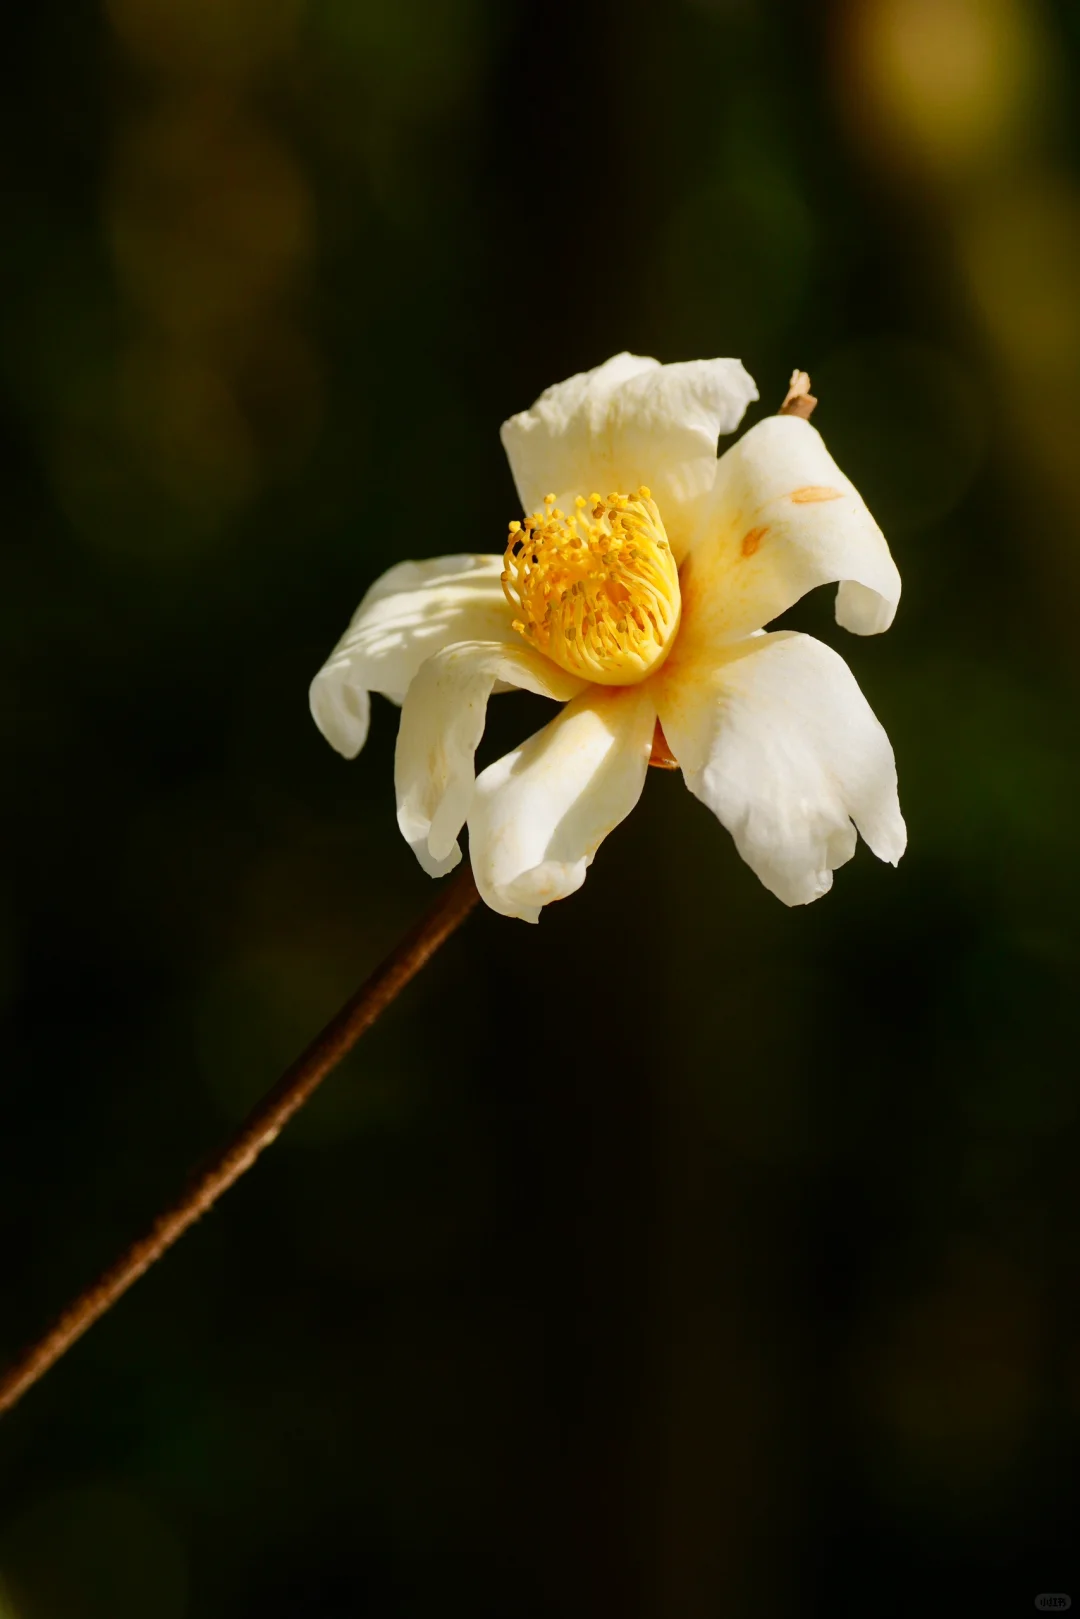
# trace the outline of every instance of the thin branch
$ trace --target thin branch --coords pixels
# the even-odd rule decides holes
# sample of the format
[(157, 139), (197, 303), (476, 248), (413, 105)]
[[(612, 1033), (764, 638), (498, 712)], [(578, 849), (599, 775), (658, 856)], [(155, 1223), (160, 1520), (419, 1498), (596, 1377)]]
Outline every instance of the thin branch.
[(53, 1325), (0, 1376), (0, 1416), (11, 1408), (121, 1296), (241, 1177), (334, 1068), (473, 909), (479, 897), (468, 865), (443, 889), (433, 907), (407, 935), (297, 1059), (207, 1167), (197, 1173), (177, 1202), (158, 1218), (148, 1233), (137, 1241), (57, 1318)]

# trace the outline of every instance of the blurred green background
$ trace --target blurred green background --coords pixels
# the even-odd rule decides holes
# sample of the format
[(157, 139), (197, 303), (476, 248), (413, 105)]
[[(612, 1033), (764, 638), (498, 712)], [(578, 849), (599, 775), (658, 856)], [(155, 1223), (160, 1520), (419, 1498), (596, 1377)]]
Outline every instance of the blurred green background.
[[(393, 822), (394, 710), (378, 700), (368, 750), (347, 767), (309, 721), (306, 686), (372, 578), (401, 558), (499, 548), (516, 503), (496, 428), (548, 384), (626, 347), (665, 359), (739, 355), (775, 410), (794, 365), (811, 371), (824, 438), (885, 527), (906, 583), (898, 622), (882, 640), (844, 638), (823, 592), (788, 616), (842, 650), (894, 741), (911, 845), (897, 873), (860, 851), (822, 902), (790, 912), (766, 893), (680, 778), (653, 771), (641, 807), (603, 848), (582, 891), (531, 928), (484, 913), (472, 919), (242, 1185), (0, 1427), (1, 1619), (541, 1619), (1029, 1612), (1038, 1591), (1080, 1591), (1080, 1322), (1077, 1059), (1077, 592), (1080, 563), (1080, 12), (1071, 0), (233, 0), (43, 0), (6, 18), (0, 150), (6, 243), (0, 267), (4, 522), (0, 618), (6, 856), (0, 876), (0, 1353), (9, 1354), (148, 1220), (433, 897)], [(494, 704), (484, 763), (532, 729), (542, 704), (510, 696)]]

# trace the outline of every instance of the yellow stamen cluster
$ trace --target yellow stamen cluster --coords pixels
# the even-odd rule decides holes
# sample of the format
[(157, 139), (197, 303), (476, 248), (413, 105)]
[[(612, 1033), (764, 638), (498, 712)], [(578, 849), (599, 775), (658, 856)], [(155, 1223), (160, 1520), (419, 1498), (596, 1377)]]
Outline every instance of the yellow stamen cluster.
[(654, 670), (668, 653), (679, 624), (681, 606), (678, 572), (660, 515), (647, 487), (642, 486), (635, 495), (577, 496), (573, 513), (565, 514), (555, 506), (555, 495), (545, 496), (544, 510), (510, 525), (502, 580), (504, 592), (516, 615), (513, 628), (566, 671), (603, 685), (634, 684)]

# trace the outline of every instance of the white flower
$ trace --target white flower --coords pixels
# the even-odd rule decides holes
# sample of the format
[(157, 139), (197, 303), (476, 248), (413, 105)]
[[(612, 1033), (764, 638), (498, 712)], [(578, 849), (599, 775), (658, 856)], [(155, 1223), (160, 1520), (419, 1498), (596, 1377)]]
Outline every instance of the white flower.
[[(896, 863), (906, 847), (891, 746), (842, 658), (804, 634), (762, 630), (809, 590), (839, 580), (836, 620), (857, 635), (879, 633), (893, 621), (900, 579), (881, 531), (809, 422), (789, 414), (763, 419), (717, 459), (717, 438), (734, 430), (757, 390), (739, 361), (721, 359), (668, 365), (625, 354), (552, 388), (502, 427), (502, 438), (527, 518), (512, 525), (506, 555), (461, 555), (395, 565), (374, 584), (311, 689), (312, 714), (327, 740), (349, 758), (365, 744), (371, 690), (402, 704), (395, 768), (399, 826), (427, 872), (441, 876), (461, 860), (458, 835), (467, 822), (473, 871), (482, 897), (497, 912), (535, 922), (542, 907), (577, 890), (602, 839), (634, 808), (651, 762), (677, 762), (691, 791), (713, 810), (764, 885), (790, 906), (810, 902), (830, 889), (833, 870), (853, 856), (857, 828), (878, 858)], [(544, 729), (474, 778), (474, 758), (492, 691), (524, 688), (566, 705)]]

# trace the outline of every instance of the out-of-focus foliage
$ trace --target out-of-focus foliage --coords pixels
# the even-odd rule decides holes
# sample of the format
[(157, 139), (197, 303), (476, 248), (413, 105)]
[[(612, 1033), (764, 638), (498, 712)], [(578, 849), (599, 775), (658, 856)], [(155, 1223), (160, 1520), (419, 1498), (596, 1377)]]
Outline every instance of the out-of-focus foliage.
[[(0, 1351), (8, 1352), (103, 1263), (266, 1086), (431, 896), (393, 822), (393, 710), (379, 706), (368, 751), (346, 768), (306, 715), (306, 684), (372, 577), (399, 558), (498, 547), (515, 502), (496, 427), (547, 384), (625, 347), (667, 358), (740, 355), (774, 410), (795, 364), (813, 375), (822, 433), (886, 527), (906, 582), (897, 626), (881, 641), (843, 639), (816, 597), (788, 616), (842, 649), (895, 742), (912, 846), (895, 874), (861, 851), (824, 902), (789, 913), (764, 892), (678, 778), (655, 773), (639, 812), (605, 844), (583, 890), (531, 929), (484, 914), (446, 949), (252, 1175), (0, 1428), (1, 1619), (679, 1616), (1029, 1611), (1036, 1592), (1079, 1589), (1080, 1330), (1076, 1018), (1077, 589), (1080, 582), (1080, 14), (1063, 0), (670, 0), (40, 0), (5, 21), (0, 348), (5, 518), (0, 603), (5, 858), (0, 876), (0, 1005), (6, 1020), (0, 1104)], [(485, 760), (533, 726), (537, 706), (512, 696), (495, 705)]]

